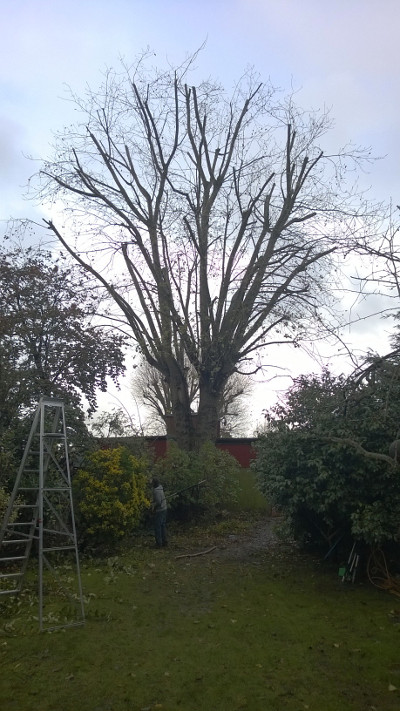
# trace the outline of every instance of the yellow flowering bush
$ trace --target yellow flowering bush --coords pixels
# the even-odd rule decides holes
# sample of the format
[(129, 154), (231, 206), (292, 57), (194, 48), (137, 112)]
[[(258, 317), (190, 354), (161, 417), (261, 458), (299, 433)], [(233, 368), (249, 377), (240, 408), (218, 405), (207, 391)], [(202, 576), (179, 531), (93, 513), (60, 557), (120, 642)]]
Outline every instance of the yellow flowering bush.
[(98, 543), (112, 543), (121, 539), (139, 525), (144, 510), (149, 507), (150, 503), (146, 495), (148, 462), (143, 458), (138, 458), (130, 454), (129, 450), (122, 446), (114, 449), (99, 450), (91, 453), (87, 456), (84, 468), (80, 469), (74, 479), (79, 531), (85, 538)]

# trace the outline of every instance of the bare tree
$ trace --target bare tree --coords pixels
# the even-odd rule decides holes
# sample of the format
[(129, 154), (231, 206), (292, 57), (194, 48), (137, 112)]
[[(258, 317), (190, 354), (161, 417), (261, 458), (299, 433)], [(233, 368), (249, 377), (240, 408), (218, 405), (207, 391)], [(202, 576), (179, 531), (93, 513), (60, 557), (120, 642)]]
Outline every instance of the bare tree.
[[(173, 404), (170, 389), (166, 378), (158, 369), (148, 363), (146, 360), (142, 359), (136, 368), (132, 381), (132, 392), (135, 398), (139, 403), (143, 404), (150, 414), (150, 425), (160, 428), (166, 428), (166, 418), (173, 415)], [(198, 393), (198, 383), (196, 379), (196, 374), (194, 370), (186, 360), (185, 369), (188, 394), (191, 410), (194, 411), (195, 404)]]
[(388, 214), (384, 219), (382, 227), (379, 231), (379, 237), (371, 242), (365, 234), (359, 242), (358, 251), (363, 255), (368, 257), (368, 266), (370, 270), (367, 274), (358, 274), (352, 278), (359, 284), (359, 291), (363, 294), (378, 294), (385, 297), (387, 301), (393, 300), (393, 306), (389, 306), (379, 313), (390, 315), (399, 311), (400, 289), (400, 224), (399, 220), (400, 206), (396, 206), (396, 210), (390, 205)]
[[(220, 86), (208, 80), (191, 87), (188, 82), (191, 60), (177, 69), (164, 72), (147, 72), (144, 59), (134, 69), (126, 68), (119, 74), (110, 70), (98, 92), (89, 90), (82, 100), (72, 96), (83, 116), (82, 123), (67, 129), (56, 140), (54, 156), (41, 169), (41, 198), (62, 202), (64, 225), (49, 220), (46, 224), (75, 259), (102, 284), (117, 305), (146, 361), (160, 372), (168, 384), (178, 440), (187, 449), (216, 436), (220, 397), (230, 375), (268, 344), (295, 342), (310, 334), (312, 322), (320, 329), (322, 322), (318, 307), (327, 308), (326, 279), (337, 255), (350, 251), (355, 233), (363, 232), (364, 205), (346, 186), (346, 174), (367, 156), (359, 149), (344, 150), (336, 155), (324, 155), (319, 143), (329, 126), (328, 116), (297, 111), (290, 96), (286, 101), (268, 85), (259, 84), (251, 73), (244, 76), (229, 97)], [(186, 359), (196, 371), (199, 391), (196, 433), (192, 422), (190, 389), (185, 366)]]
[(222, 395), (220, 409), (221, 436), (240, 436), (247, 432), (247, 422), (249, 411), (249, 402), (251, 394), (253, 390), (253, 383), (245, 373), (234, 372), (230, 377), (225, 385)]
[[(136, 400), (146, 407), (150, 415), (148, 424), (160, 432), (160, 427), (168, 429), (167, 420), (173, 413), (173, 407), (170, 389), (168, 383), (163, 375), (146, 361), (142, 360), (136, 368), (132, 381), (132, 392)], [(245, 429), (245, 422), (248, 400), (252, 390), (252, 382), (247, 374), (234, 372), (228, 379), (222, 392), (218, 410), (219, 421), (223, 432), (231, 434), (240, 433)], [(192, 412), (196, 412), (198, 405), (199, 388), (196, 371), (187, 361), (186, 366), (186, 375)]]
[(102, 411), (90, 422), (90, 431), (97, 437), (106, 439), (112, 437), (140, 436), (140, 431), (129, 414), (123, 410), (125, 409), (113, 407), (110, 411)]

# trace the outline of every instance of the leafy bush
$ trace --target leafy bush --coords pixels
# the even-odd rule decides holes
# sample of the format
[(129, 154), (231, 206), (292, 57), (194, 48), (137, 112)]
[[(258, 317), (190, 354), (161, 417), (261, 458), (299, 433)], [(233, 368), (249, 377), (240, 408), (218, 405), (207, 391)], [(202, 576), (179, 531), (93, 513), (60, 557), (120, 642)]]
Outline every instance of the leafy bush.
[[(11, 495), (4, 487), (0, 486), (0, 526), (3, 522), (9, 505)], [(8, 522), (12, 523), (16, 521), (18, 517), (19, 511), (18, 506), (23, 505), (24, 501), (21, 496), (18, 496), (14, 502), (14, 505)], [(5, 537), (6, 539), (9, 535), (6, 529)]]
[(74, 486), (77, 502), (77, 517), (79, 530), (86, 540), (97, 543), (114, 543), (121, 539), (139, 525), (144, 510), (149, 507), (150, 503), (146, 495), (148, 468), (147, 460), (134, 457), (124, 446), (112, 449), (98, 450), (88, 455), (84, 467), (80, 469), (74, 479)]
[(0, 437), (0, 487), (10, 488), (11, 483), (18, 468), (15, 458), (14, 451), (7, 445), (9, 444), (5, 437)]
[(400, 473), (398, 467), (384, 459), (395, 436), (398, 419), (397, 405), (399, 392), (394, 387), (395, 381), (380, 370), (372, 384), (354, 384), (341, 378), (333, 378), (325, 371), (320, 379), (313, 376), (299, 378), (287, 395), (285, 403), (276, 407), (269, 419), (269, 430), (259, 441), (257, 459), (254, 466), (258, 475), (260, 487), (273, 505), (279, 507), (288, 518), (294, 536), (302, 541), (322, 542), (329, 547), (341, 536), (356, 539), (370, 545), (383, 545), (389, 541), (400, 541)]
[(8, 492), (2, 487), (0, 485), (0, 524), (2, 523), (9, 504), (10, 496)]
[[(269, 433), (259, 440), (256, 465), (260, 487), (272, 504), (283, 512), (289, 520), (291, 532), (295, 538), (304, 542), (322, 542), (329, 548), (339, 536), (352, 536), (370, 543), (379, 543), (382, 539), (395, 536), (395, 530), (389, 530), (389, 525), (370, 527), (361, 525), (360, 513), (373, 501), (379, 498), (384, 509), (390, 505), (382, 486), (385, 479), (386, 467), (379, 463), (365, 462), (363, 457), (349, 447), (337, 443), (330, 444), (311, 434), (293, 431)], [(360, 525), (355, 526), (356, 515)]]
[[(183, 451), (173, 442), (169, 444), (167, 455), (156, 462), (153, 468), (153, 473), (162, 482), (167, 497), (169, 508), (178, 518), (187, 518), (196, 513), (213, 510), (217, 507), (223, 507), (237, 499), (238, 493), (238, 473), (240, 468), (237, 462), (229, 453), (219, 450), (211, 443), (204, 444), (198, 453)], [(200, 482), (204, 482), (201, 486), (195, 486)], [(177, 496), (173, 496), (176, 492), (180, 492)]]

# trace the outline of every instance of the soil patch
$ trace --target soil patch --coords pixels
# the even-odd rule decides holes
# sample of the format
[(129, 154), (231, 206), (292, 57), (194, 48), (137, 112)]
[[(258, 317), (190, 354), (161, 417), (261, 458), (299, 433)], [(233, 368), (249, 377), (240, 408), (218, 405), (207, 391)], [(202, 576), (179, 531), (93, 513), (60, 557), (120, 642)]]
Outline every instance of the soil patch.
[(268, 516), (257, 521), (251, 529), (246, 532), (232, 534), (228, 534), (224, 540), (218, 545), (213, 553), (213, 557), (217, 556), (227, 559), (244, 561), (262, 556), (294, 552), (296, 545), (295, 543), (283, 541), (277, 534), (277, 528), (282, 521), (280, 518)]
[(201, 559), (202, 554), (219, 560), (245, 562), (251, 563), (267, 557), (269, 558), (283, 555), (288, 556), (298, 553), (297, 544), (293, 541), (285, 541), (278, 534), (277, 530), (282, 521), (280, 517), (263, 516), (253, 522), (252, 526), (247, 526), (242, 530), (237, 531), (234, 522), (232, 526), (233, 533), (209, 532), (205, 539), (200, 535), (200, 540), (196, 541), (196, 546), (188, 546), (187, 541), (183, 546), (184, 552), (178, 542), (178, 547), (181, 551), (181, 557), (186, 556)]

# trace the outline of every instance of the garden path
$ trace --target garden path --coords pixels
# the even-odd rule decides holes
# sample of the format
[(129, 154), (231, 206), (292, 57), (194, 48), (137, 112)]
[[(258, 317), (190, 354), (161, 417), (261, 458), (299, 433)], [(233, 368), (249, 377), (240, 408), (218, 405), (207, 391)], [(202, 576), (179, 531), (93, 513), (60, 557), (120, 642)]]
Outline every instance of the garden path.
[(212, 553), (213, 557), (217, 556), (222, 558), (241, 561), (242, 560), (248, 560), (253, 557), (258, 559), (262, 556), (274, 557), (286, 553), (293, 552), (294, 543), (283, 540), (277, 533), (277, 528), (282, 521), (279, 517), (267, 516), (259, 519), (247, 531), (229, 534), (217, 545), (216, 550)]

